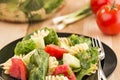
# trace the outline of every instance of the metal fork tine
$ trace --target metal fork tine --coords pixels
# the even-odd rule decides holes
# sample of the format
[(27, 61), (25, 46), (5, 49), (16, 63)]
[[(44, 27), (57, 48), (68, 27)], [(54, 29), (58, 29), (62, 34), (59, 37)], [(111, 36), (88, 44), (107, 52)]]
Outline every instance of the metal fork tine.
[(101, 49), (104, 50), (101, 42), (99, 37), (97, 37), (98, 41), (98, 43)]
[(101, 50), (100, 49), (101, 53), (100, 56), (101, 54), (100, 58), (102, 61), (105, 57), (104, 50), (102, 43), (103, 42), (101, 42), (99, 37), (97, 37), (99, 46)]
[(98, 41), (95, 37), (95, 41), (96, 47), (99, 47), (98, 42)]
[(94, 38), (92, 38), (92, 46), (95, 47)]
[(100, 60), (103, 60), (105, 55), (104, 52), (104, 50), (101, 42), (99, 38), (99, 37), (95, 38), (92, 38), (92, 45), (93, 47), (97, 47), (100, 48), (99, 54), (100, 52), (99, 56), (99, 63), (98, 76), (98, 80), (101, 80), (102, 77), (102, 80), (107, 80), (102, 69), (101, 65), (101, 61)]

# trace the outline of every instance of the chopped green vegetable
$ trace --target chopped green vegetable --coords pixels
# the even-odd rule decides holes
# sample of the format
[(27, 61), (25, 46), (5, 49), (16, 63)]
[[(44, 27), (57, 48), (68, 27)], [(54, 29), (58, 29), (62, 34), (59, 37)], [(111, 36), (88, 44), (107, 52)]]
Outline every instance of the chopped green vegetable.
[(50, 44), (58, 44), (58, 35), (57, 34), (53, 29), (45, 27), (45, 28), (42, 29), (34, 32), (25, 37), (24, 37), (22, 41), (18, 43), (17, 44), (15, 48), (15, 54), (18, 55), (22, 54), (23, 55), (28, 53), (34, 49), (39, 48), (40, 48), (44, 49), (45, 47), (45, 45)]
[(25, 55), (31, 51), (36, 48), (36, 45), (34, 41), (32, 40), (26, 40), (24, 41), (18, 42), (14, 50), (16, 56), (17, 55)]
[(73, 46), (77, 44), (83, 43), (87, 43), (90, 47), (91, 45), (91, 40), (88, 38), (82, 36), (74, 35), (74, 34), (69, 37), (69, 38)]
[(44, 40), (42, 36), (38, 36), (40, 37), (31, 38), (35, 43), (37, 47), (37, 48), (41, 48), (44, 49), (45, 48), (45, 44)]
[[(45, 36), (42, 36), (44, 38), (45, 45), (48, 45), (48, 44), (55, 44), (58, 45), (58, 36), (54, 29), (46, 27), (41, 29), (41, 30), (38, 30), (24, 37), (23, 40), (28, 40), (31, 39), (31, 36), (34, 35), (34, 33), (38, 34), (38, 31), (42, 32), (41, 31), (44, 31), (44, 33), (41, 34), (42, 35), (42, 34), (49, 34)], [(47, 33), (47, 32), (49, 32)], [(40, 34), (39, 35), (40, 35)]]
[(23, 56), (22, 60), (23, 58), (23, 60), (26, 64), (27, 65), (28, 65), (30, 61), (30, 57), (34, 54), (37, 53), (37, 49), (34, 49), (34, 50), (30, 52), (24, 56)]
[(93, 73), (95, 73), (96, 69), (97, 71), (98, 56), (98, 49), (96, 48), (92, 48), (86, 51), (84, 51), (76, 55), (76, 58), (77, 56), (81, 63), (81, 69), (79, 72), (78, 71), (76, 75), (78, 80), (82, 80), (82, 79), (85, 75), (89, 75)]
[(27, 80), (45, 80), (45, 77), (47, 73), (48, 67), (48, 62), (49, 56), (45, 51), (41, 49), (37, 49), (37, 53), (33, 54), (30, 58), (30, 61), (28, 65), (29, 77), (28, 76), (29, 79)]
[(63, 62), (64, 64), (68, 64), (71, 68), (80, 68), (80, 61), (74, 56), (70, 54), (67, 54), (67, 53), (63, 55)]
[(51, 28), (44, 27), (46, 28), (44, 28), (45, 32), (47, 29), (49, 32), (49, 33), (45, 38), (44, 36), (45, 44), (46, 45), (50, 44), (54, 44), (58, 45), (58, 36), (56, 32), (54, 32), (56, 31)]

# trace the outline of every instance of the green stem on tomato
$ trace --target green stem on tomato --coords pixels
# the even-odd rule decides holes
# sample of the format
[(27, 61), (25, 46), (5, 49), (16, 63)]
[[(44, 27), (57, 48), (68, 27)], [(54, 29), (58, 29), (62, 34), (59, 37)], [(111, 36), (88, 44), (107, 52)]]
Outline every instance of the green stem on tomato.
[(114, 0), (113, 4), (111, 8), (112, 9), (116, 8), (115, 3), (117, 2)]

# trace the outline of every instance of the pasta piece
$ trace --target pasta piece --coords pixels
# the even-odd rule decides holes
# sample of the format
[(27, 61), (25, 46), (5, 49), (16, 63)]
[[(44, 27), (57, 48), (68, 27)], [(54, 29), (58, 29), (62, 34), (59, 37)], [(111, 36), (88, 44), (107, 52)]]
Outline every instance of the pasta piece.
[(97, 69), (98, 71), (98, 66), (97, 65), (99, 64), (92, 64), (92, 67), (90, 68), (93, 68), (91, 72), (92, 73), (86, 74), (89, 75), (96, 73)]
[(48, 30), (44, 31), (46, 30), (42, 30), (40, 31), (39, 29), (38, 31), (33, 33), (33, 35), (31, 35), (31, 38), (35, 38), (40, 37), (42, 36), (43, 38), (49, 34), (49, 31)]
[(38, 48), (43, 48), (44, 50), (45, 46), (44, 37), (48, 35), (49, 33), (49, 31), (48, 30), (44, 31), (46, 30), (40, 30), (38, 31), (33, 33), (33, 35), (31, 35), (31, 39), (35, 42)]
[[(9, 74), (10, 65), (11, 67), (12, 64), (11, 57), (10, 59), (9, 59), (4, 63), (0, 64), (0, 68), (1, 66), (3, 70), (4, 68), (4, 72), (5, 74)], [(22, 59), (22, 55), (18, 56), (13, 56), (12, 58), (18, 58)]]
[(81, 44), (77, 44), (74, 46), (70, 47), (69, 51), (68, 49), (69, 53), (71, 53), (73, 55), (74, 55), (81, 51), (89, 49), (89, 45), (88, 47), (87, 43), (83, 43)]
[(72, 45), (69, 39), (64, 37), (63, 38), (59, 38), (60, 46), (61, 47), (66, 49), (70, 54), (74, 55), (79, 52), (85, 50), (87, 50), (89, 48), (87, 44), (87, 43), (76, 44), (75, 46), (70, 46)]
[(1, 65), (4, 70), (4, 73), (7, 74), (9, 74), (9, 70), (11, 65), (12, 65), (11, 59), (7, 60), (5, 63), (1, 64), (0, 63), (0, 67)]
[(61, 75), (62, 76), (54, 76), (48, 75), (50, 76), (46, 76), (46, 80), (70, 80), (66, 77)]
[(60, 47), (61, 47), (67, 50), (70, 48), (71, 44), (70, 40), (69, 39), (65, 37), (61, 37), (60, 39), (59, 37)]
[(55, 57), (50, 56), (49, 59), (49, 64), (48, 75), (54, 74), (53, 73), (55, 69), (58, 65), (58, 62)]
[(71, 43), (69, 39), (65, 37), (61, 37), (60, 39), (59, 37), (59, 41), (69, 46), (71, 45)]

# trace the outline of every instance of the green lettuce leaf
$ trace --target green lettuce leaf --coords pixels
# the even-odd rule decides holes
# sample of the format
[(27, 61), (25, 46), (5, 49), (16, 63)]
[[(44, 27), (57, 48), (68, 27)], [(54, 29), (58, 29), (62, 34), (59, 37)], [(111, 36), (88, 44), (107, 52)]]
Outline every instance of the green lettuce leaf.
[(27, 80), (45, 80), (45, 76), (47, 75), (48, 66), (48, 62), (49, 56), (45, 51), (41, 49), (37, 49), (37, 53), (31, 55), (33, 56), (30, 57), (30, 61), (28, 65), (29, 77), (28, 76), (29, 79)]
[(24, 40), (26, 41), (21, 41), (17, 43), (15, 49), (14, 48), (15, 55), (25, 55), (36, 48), (36, 45), (33, 40)]
[[(44, 36), (44, 39), (46, 45), (49, 44), (56, 44), (57, 46), (58, 42), (58, 36), (54, 29), (46, 27), (44, 27), (44, 28), (39, 31), (43, 31), (41, 30), (47, 31), (48, 29), (49, 33), (45, 38)], [(28, 40), (32, 37), (30, 36), (34, 34), (34, 33), (34, 32), (24, 37), (23, 40)], [(38, 30), (34, 31), (37, 32), (37, 31)]]
[(91, 47), (91, 42), (90, 38), (87, 38), (82, 36), (74, 35), (74, 34), (69, 37), (69, 38), (73, 46), (77, 44), (83, 43), (87, 43), (89, 47), (90, 45)]
[(82, 80), (82, 79), (85, 75), (89, 75), (93, 74), (94, 71), (97, 71), (97, 67), (96, 69), (98, 61), (98, 49), (94, 47), (95, 48), (90, 48), (89, 50), (81, 52), (81, 53), (76, 54), (76, 57), (80, 60), (81, 64), (81, 70), (78, 72), (76, 74), (78, 80)]
[(48, 30), (49, 32), (49, 33), (45, 38), (44, 36), (45, 43), (46, 45), (50, 44), (54, 44), (58, 45), (58, 36), (54, 29), (45, 27), (44, 29), (45, 31)]

